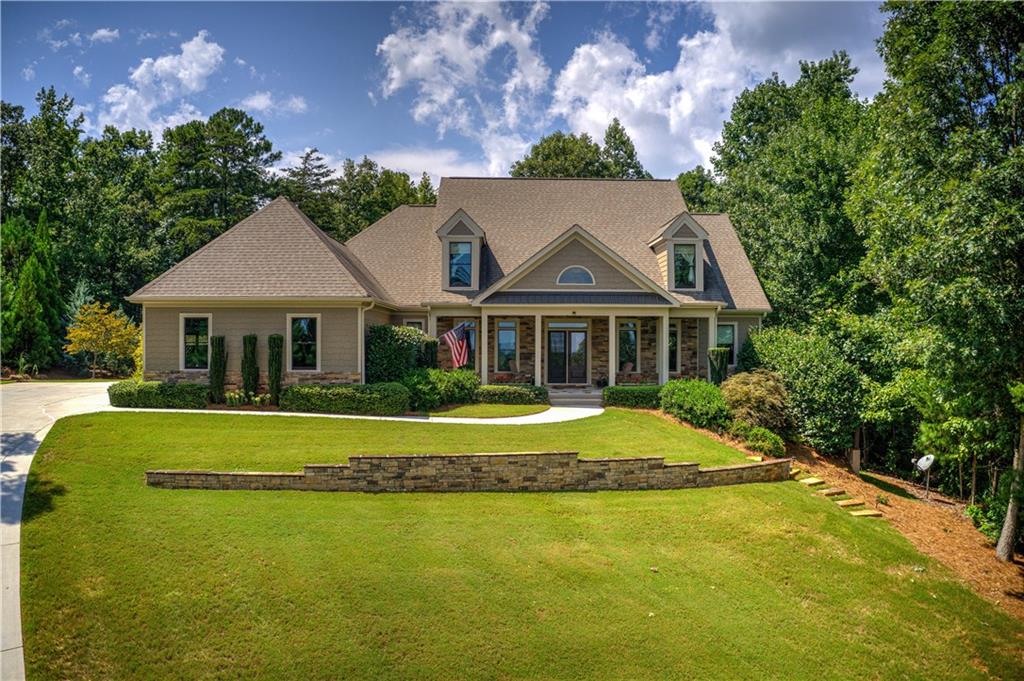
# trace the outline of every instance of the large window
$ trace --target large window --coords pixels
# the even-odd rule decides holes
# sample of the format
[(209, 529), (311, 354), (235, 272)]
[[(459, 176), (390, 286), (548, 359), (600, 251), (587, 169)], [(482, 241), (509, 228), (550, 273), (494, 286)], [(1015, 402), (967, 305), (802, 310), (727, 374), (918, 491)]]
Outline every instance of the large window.
[(289, 327), (289, 336), (288, 340), (289, 350), (289, 371), (320, 371), (319, 349), (320, 341), (320, 323), (319, 315), (289, 315), (288, 319)]
[(186, 370), (207, 370), (209, 366), (209, 349), (210, 315), (200, 316), (183, 316), (181, 323), (183, 348), (182, 357), (182, 368)]
[(736, 337), (736, 324), (732, 323), (726, 324), (718, 324), (716, 335), (716, 347), (729, 349), (729, 356), (728, 365), (735, 365), (735, 359), (736, 349), (735, 345)]
[(635, 321), (623, 321), (618, 324), (618, 372), (637, 372), (639, 368), (638, 356), (639, 342), (639, 323)]
[(679, 324), (671, 320), (669, 330), (669, 372), (672, 373), (678, 372)]
[(453, 241), (448, 243), (449, 286), (455, 288), (468, 288), (472, 286), (472, 243), (467, 241)]
[(517, 323), (513, 320), (499, 320), (497, 324), (496, 363), (496, 372), (513, 372), (517, 370), (516, 364), (517, 344)]
[(674, 289), (691, 289), (696, 288), (697, 284), (696, 273), (696, 244), (673, 244)]
[(562, 285), (592, 285), (595, 283), (592, 273), (587, 269), (581, 266), (571, 266), (564, 269), (557, 278), (557, 284)]

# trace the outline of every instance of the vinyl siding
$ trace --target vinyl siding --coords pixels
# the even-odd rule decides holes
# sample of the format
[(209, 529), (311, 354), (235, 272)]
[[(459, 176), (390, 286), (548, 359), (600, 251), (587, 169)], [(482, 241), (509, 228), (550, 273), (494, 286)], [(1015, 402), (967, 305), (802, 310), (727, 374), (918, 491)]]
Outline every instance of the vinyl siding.
[[(538, 265), (531, 271), (508, 288), (510, 290), (592, 290), (597, 289), (639, 291), (640, 287), (614, 266), (579, 240), (573, 239)], [(585, 267), (594, 275), (595, 285), (556, 285), (556, 279), (563, 269), (574, 265)]]

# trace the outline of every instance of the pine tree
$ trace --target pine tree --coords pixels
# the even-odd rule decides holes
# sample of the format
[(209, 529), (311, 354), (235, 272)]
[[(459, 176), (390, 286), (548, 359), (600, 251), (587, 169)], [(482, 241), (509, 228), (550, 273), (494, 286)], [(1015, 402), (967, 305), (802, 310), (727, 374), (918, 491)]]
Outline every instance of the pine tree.
[(341, 227), (340, 214), (340, 204), (335, 173), (327, 164), (317, 148), (311, 148), (302, 155), (298, 165), (286, 168), (278, 184), (280, 193), (292, 201), (319, 227), (329, 233), (337, 233)]
[(613, 119), (605, 132), (604, 145), (601, 154), (607, 167), (608, 177), (628, 179), (652, 179), (651, 174), (645, 170), (638, 158), (634, 144), (617, 117)]

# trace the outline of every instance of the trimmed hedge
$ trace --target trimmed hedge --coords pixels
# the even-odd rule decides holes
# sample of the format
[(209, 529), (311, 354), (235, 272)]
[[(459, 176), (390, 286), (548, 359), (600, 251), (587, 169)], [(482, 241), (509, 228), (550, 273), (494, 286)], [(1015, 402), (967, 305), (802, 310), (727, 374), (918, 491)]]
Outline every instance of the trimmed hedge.
[(220, 404), (225, 402), (225, 392), (224, 387), (226, 372), (227, 354), (224, 336), (212, 336), (210, 340), (211, 346), (211, 355), (209, 377), (209, 395), (211, 403)]
[(721, 385), (725, 380), (728, 374), (728, 362), (729, 348), (715, 347), (708, 350), (708, 358), (710, 369), (710, 380), (715, 385)]
[(438, 389), (441, 404), (464, 404), (473, 402), (477, 390), (480, 386), (479, 376), (473, 371), (466, 369), (458, 369), (449, 371), (438, 369), (427, 369), (428, 373)]
[(258, 339), (255, 334), (243, 335), (243, 353), (241, 365), (241, 370), (243, 386), (243, 391), (247, 394), (257, 394), (259, 386), (259, 372), (257, 356), (257, 347)]
[(401, 382), (410, 391), (410, 408), (415, 411), (426, 411), (437, 408), (442, 403), (438, 384), (433, 380), (429, 369), (416, 369), (406, 373)]
[(288, 386), (282, 393), (280, 402), (281, 410), (304, 412), (372, 415), (399, 415), (408, 411), (410, 406), (410, 391), (400, 383), (393, 383), (363, 384), (304, 384)]
[(271, 403), (275, 405), (279, 404), (282, 387), (283, 365), (283, 351), (284, 337), (280, 334), (273, 334), (268, 337), (268, 391), (270, 395)]
[(370, 325), (367, 334), (365, 352), (365, 366), (367, 380), (370, 384), (401, 381), (408, 372), (417, 368), (428, 368), (432, 365), (436, 366), (437, 341), (412, 326)]
[(661, 403), (660, 396), (662, 387), (657, 385), (651, 386), (608, 386), (603, 389), (603, 402), (605, 406), (613, 406), (644, 409), (658, 409)]
[(780, 436), (768, 429), (758, 426), (752, 426), (740, 420), (734, 420), (729, 426), (728, 431), (731, 436), (737, 439), (743, 440), (747, 449), (772, 457), (779, 458), (785, 455), (785, 442)]
[(157, 381), (141, 381), (130, 379), (115, 383), (108, 387), (108, 395), (112, 406), (119, 407), (150, 408), (192, 408), (201, 409), (206, 407), (209, 388), (207, 384), (187, 383), (165, 383)]
[(780, 374), (763, 369), (758, 369), (754, 371), (735, 374), (724, 382), (721, 387), (723, 396), (734, 418), (751, 426), (759, 426), (777, 433), (789, 433), (791, 429), (788, 402), (788, 394)]
[(529, 384), (503, 384), (480, 386), (475, 392), (475, 400), (482, 403), (505, 404), (547, 404), (549, 399), (549, 394), (546, 388)]
[(672, 380), (663, 386), (660, 397), (662, 410), (678, 419), (698, 427), (719, 430), (724, 429), (730, 423), (730, 414), (720, 389), (711, 383), (696, 379)]

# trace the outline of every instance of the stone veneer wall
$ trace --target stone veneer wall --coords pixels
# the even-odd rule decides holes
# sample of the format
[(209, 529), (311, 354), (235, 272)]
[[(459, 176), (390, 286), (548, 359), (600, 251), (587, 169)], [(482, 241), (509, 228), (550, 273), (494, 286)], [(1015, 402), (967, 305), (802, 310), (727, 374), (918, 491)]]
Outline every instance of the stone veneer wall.
[(291, 490), (369, 492), (577, 491), (677, 489), (787, 480), (789, 476), (791, 459), (785, 459), (723, 467), (701, 468), (695, 463), (666, 463), (662, 457), (580, 459), (577, 452), (378, 456), (352, 456), (347, 464), (308, 464), (301, 473), (175, 471), (152, 470), (145, 473), (147, 485), (161, 488), (227, 490)]
[[(281, 382), (285, 386), (302, 383), (311, 383), (350, 384), (359, 383), (361, 378), (358, 372), (290, 372), (284, 371)], [(167, 371), (163, 372), (153, 371), (146, 371), (143, 379), (170, 382), (191, 382), (206, 383), (209, 379), (207, 371)], [(236, 390), (241, 390), (243, 383), (240, 371), (225, 371), (225, 389), (229, 391)], [(267, 372), (260, 370), (260, 390), (265, 391), (269, 389), (267, 383), (268, 377)]]

